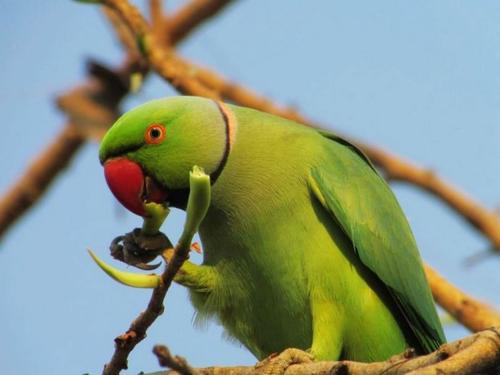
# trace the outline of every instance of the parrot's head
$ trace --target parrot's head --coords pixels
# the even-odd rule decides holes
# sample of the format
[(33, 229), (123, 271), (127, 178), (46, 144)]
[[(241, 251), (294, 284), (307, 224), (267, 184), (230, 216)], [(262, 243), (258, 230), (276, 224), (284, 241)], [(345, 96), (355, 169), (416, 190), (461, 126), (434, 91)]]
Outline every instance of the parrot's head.
[(127, 209), (141, 216), (145, 216), (144, 203), (152, 201), (159, 203), (165, 202), (174, 207), (185, 208), (187, 201), (189, 186), (189, 172), (194, 165), (201, 167), (214, 179), (223, 168), (227, 154), (227, 118), (224, 111), (224, 105), (211, 100), (194, 97), (174, 97), (150, 101), (128, 112), (118, 119), (105, 135), (100, 146), (99, 157), (104, 167), (106, 181), (114, 195)]

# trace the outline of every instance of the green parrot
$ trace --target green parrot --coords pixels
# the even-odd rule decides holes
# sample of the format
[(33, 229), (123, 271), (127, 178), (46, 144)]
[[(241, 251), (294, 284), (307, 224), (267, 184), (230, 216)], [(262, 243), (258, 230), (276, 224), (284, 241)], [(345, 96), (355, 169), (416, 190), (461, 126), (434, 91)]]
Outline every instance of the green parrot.
[(107, 132), (100, 147), (99, 155), (109, 187), (118, 200), (132, 212), (145, 217), (144, 202), (166, 203), (170, 206), (185, 209), (189, 192), (189, 172), (194, 165), (200, 166), (211, 177), (211, 204), (198, 230), (203, 249), (203, 262), (199, 265), (186, 261), (174, 280), (187, 287), (199, 319), (215, 318), (234, 337), (259, 359), (291, 347), (309, 351), (318, 360), (346, 359), (366, 362), (383, 360), (410, 347), (423, 354), (436, 350), (445, 340), (415, 241), (408, 223), (393, 193), (364, 154), (353, 145), (338, 136), (262, 112), (199, 97), (172, 97), (148, 102), (124, 114)]

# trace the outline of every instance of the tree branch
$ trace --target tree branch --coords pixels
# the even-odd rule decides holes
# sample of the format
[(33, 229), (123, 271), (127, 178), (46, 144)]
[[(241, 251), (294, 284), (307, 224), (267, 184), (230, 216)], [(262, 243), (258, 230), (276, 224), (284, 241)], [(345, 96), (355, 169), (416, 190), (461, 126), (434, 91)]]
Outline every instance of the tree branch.
[(231, 4), (237, 2), (232, 0), (193, 0), (172, 16), (167, 17), (165, 21), (167, 28), (168, 38), (171, 44), (175, 44), (180, 40), (182, 40), (189, 36), (192, 31), (206, 20), (219, 12), (223, 8)]
[(142, 341), (146, 336), (146, 331), (163, 312), (164, 310), (163, 302), (175, 274), (187, 258), (182, 259), (178, 256), (176, 261), (170, 262), (161, 276), (162, 282), (159, 286), (154, 289), (152, 295), (145, 311), (141, 312), (137, 318), (132, 322), (127, 332), (115, 338), (115, 351), (109, 363), (104, 366), (103, 375), (113, 375), (118, 374), (123, 369), (127, 369), (127, 362), (128, 356), (138, 343)]
[(29, 166), (21, 178), (11, 186), (7, 192), (0, 198), (0, 236), (2, 236), (13, 223), (23, 215), (44, 193), (57, 174), (67, 166), (71, 160), (74, 153), (83, 143), (83, 139), (77, 128), (74, 124), (69, 123), (63, 129), (55, 138), (52, 142)]
[(425, 272), (432, 291), (433, 296), (436, 302), (448, 312), (459, 322), (470, 330), (475, 332), (496, 326), (500, 326), (500, 313), (488, 305), (477, 300), (471, 296), (463, 292), (446, 280), (431, 267), (425, 264)]
[[(442, 345), (439, 349), (432, 353), (422, 356), (415, 356), (413, 351), (409, 350), (382, 362), (366, 363), (347, 361), (324, 361), (292, 365), (286, 369), (285, 375), (362, 375), (373, 374), (396, 375), (405, 374), (418, 375), (451, 374), (458, 375), (481, 374), (491, 374), (500, 372), (500, 327), (495, 327), (475, 334), (454, 342)], [(218, 367), (198, 368), (193, 370), (203, 375), (254, 375), (259, 373), (254, 366), (238, 366), (234, 367)], [(166, 365), (173, 371), (158, 372), (153, 375), (160, 375), (187, 374), (174, 367), (176, 365), (167, 360)], [(155, 351), (160, 360), (161, 356)], [(181, 367), (183, 371), (187, 367)]]
[(500, 216), (484, 207), (479, 203), (459, 190), (451, 184), (446, 182), (439, 177), (434, 171), (422, 168), (402, 158), (376, 147), (361, 143), (361, 147), (375, 164), (383, 169), (388, 179), (412, 184), (432, 194), (443, 202), (470, 223), (473, 227), (486, 236), (495, 250), (500, 252)]
[(173, 356), (167, 347), (163, 345), (155, 345), (153, 349), (153, 353), (157, 356), (160, 366), (164, 367), (169, 368), (180, 374), (185, 375), (194, 375), (199, 373), (189, 365), (185, 358), (178, 356)]

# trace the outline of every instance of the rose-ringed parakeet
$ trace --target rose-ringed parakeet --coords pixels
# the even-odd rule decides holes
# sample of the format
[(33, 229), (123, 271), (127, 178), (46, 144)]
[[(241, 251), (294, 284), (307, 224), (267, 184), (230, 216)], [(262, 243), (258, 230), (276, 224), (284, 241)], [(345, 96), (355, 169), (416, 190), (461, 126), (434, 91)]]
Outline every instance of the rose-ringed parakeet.
[(145, 215), (144, 201), (165, 202), (174, 207), (185, 209), (189, 190), (189, 172), (194, 165), (202, 167), (211, 178), (211, 204), (199, 230), (204, 256), (202, 265), (186, 262), (174, 280), (189, 288), (192, 301), (199, 318), (213, 317), (221, 323), (229, 335), (237, 339), (259, 359), (291, 347), (309, 350), (317, 359), (371, 361), (382, 360), (411, 346), (421, 353), (433, 351), (445, 340), (412, 232), (393, 193), (368, 160), (355, 146), (336, 136), (258, 111), (197, 97), (175, 97), (151, 101), (126, 113), (111, 128), (102, 141), (100, 155), (108, 184), (119, 201), (136, 214)]

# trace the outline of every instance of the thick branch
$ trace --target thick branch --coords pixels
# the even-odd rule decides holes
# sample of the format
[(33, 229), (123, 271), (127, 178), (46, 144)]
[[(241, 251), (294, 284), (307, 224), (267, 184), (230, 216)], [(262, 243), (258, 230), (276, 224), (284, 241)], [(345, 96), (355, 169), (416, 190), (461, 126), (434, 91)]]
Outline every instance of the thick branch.
[(475, 332), (496, 326), (500, 326), (500, 313), (488, 305), (479, 301), (463, 292), (446, 280), (431, 267), (426, 264), (425, 269), (426, 275), (431, 288), (434, 299), (440, 305), (458, 321), (473, 332)]
[[(492, 374), (500, 372), (500, 326), (483, 331), (454, 342), (442, 345), (439, 349), (434, 352), (424, 356), (415, 357), (411, 351), (395, 356), (384, 362), (364, 363), (349, 361), (325, 361), (292, 365), (285, 370), (285, 375), (360, 375), (375, 374), (394, 375), (407, 374), (418, 375), (451, 374), (457, 375), (478, 374)], [(254, 366), (239, 366), (235, 367), (212, 367), (195, 369), (199, 374), (208, 375), (254, 375), (259, 373)], [(173, 370), (171, 371), (154, 373), (156, 375), (171, 375), (181, 373)]]

